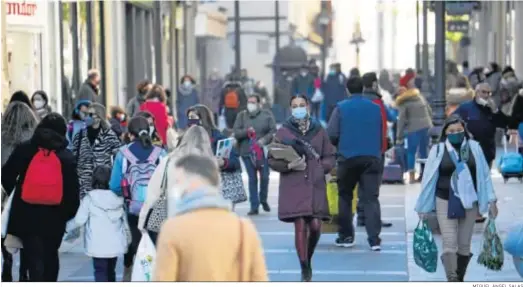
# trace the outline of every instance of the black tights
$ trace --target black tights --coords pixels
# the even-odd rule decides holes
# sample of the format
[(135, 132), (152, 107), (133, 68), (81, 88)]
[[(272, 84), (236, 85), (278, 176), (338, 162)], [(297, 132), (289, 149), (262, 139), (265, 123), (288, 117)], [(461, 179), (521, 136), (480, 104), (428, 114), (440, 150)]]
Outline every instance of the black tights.
[(321, 235), (321, 220), (317, 218), (304, 217), (300, 217), (295, 219), (294, 223), (295, 227), (295, 244), (299, 260), (302, 267), (306, 266), (310, 266), (311, 260), (316, 247)]

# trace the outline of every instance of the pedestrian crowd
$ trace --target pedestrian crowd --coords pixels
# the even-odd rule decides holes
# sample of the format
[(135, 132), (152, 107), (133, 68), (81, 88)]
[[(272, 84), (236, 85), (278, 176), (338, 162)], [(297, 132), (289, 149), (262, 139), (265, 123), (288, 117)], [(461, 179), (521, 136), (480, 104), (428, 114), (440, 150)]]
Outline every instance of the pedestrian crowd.
[[(116, 281), (117, 258), (123, 256), (124, 281), (268, 281), (268, 276), (261, 241), (253, 223), (234, 213), (235, 205), (250, 200), (249, 217), (272, 211), (268, 201), (270, 172), (280, 173), (278, 219), (294, 225), (296, 250), (301, 269), (301, 281), (311, 281), (313, 256), (321, 235), (329, 225), (335, 226), (338, 234), (333, 245), (349, 248), (355, 246), (355, 225), (366, 227), (368, 247), (378, 253), (382, 248), (381, 230), (393, 224), (382, 221), (379, 197), (382, 183), (399, 182), (422, 183), (416, 210), (423, 221), (435, 216), (441, 230), (443, 242), (441, 257), (448, 281), (463, 281), (472, 254), (470, 249), (474, 224), (488, 214), (494, 219), (498, 212), (490, 173), (496, 154), (496, 131), (503, 128), (515, 140), (523, 135), (523, 90), (514, 70), (491, 64), (487, 74), (480, 68), (460, 73), (450, 62), (447, 74), (447, 120), (434, 141), (430, 137), (433, 128), (429, 77), (424, 78), (410, 68), (396, 82), (387, 71), (360, 74), (358, 69), (352, 70), (346, 78), (339, 64), (332, 64), (324, 77), (314, 63), (284, 72), (272, 98), (262, 83), (249, 78), (246, 70), (221, 78), (214, 69), (201, 92), (192, 75), (183, 75), (173, 100), (169, 90), (147, 80), (141, 81), (127, 106), (107, 108), (99, 102), (100, 73), (92, 69), (80, 89), (71, 115), (61, 115), (50, 110), (47, 92), (37, 90), (30, 99), (23, 91), (15, 92), (2, 116), (2, 281), (12, 281), (13, 254), (20, 254), (19, 281), (57, 281), (59, 272), (59, 249), (63, 241), (74, 241), (83, 236), (86, 255), (92, 258), (95, 282)], [(247, 189), (243, 185), (242, 170), (248, 174)], [(514, 254), (514, 262), (520, 265), (523, 254)]]

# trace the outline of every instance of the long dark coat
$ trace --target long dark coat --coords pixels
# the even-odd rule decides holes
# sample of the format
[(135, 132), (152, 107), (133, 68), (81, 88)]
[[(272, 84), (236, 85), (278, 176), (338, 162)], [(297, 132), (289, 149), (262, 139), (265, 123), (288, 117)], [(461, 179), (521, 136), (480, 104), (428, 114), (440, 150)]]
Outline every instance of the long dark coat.
[(286, 222), (293, 222), (296, 217), (312, 217), (327, 220), (330, 218), (326, 193), (326, 184), (325, 175), (330, 172), (335, 165), (335, 148), (330, 142), (327, 134), (323, 127), (315, 120), (312, 120), (309, 129), (304, 135), (295, 124), (290, 121), (285, 122), (275, 135), (275, 141), (280, 142), (295, 142), (297, 139), (303, 141), (308, 142), (319, 156), (318, 160), (313, 154), (305, 148), (307, 159), (307, 167), (305, 171), (292, 171), (288, 169), (288, 162), (274, 159), (269, 152), (269, 164), (272, 169), (280, 173), (279, 200), (278, 216), (281, 221)]

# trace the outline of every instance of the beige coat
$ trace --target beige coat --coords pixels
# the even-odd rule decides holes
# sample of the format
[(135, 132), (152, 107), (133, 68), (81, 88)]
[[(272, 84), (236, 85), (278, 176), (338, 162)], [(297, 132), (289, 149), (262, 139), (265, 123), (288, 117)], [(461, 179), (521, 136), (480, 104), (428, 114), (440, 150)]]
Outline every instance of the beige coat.
[(215, 208), (203, 208), (177, 216), (166, 221), (162, 227), (157, 244), (157, 256), (153, 280), (167, 282), (253, 282), (268, 281), (268, 278), (262, 244), (254, 226), (250, 220), (240, 218), (235, 214), (227, 210)]

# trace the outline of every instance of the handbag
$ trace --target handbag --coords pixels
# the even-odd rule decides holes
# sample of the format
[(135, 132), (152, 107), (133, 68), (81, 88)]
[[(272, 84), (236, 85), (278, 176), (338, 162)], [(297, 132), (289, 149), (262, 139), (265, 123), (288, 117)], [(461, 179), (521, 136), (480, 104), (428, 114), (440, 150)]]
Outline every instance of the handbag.
[(414, 232), (413, 237), (413, 250), (415, 263), (420, 267), (426, 271), (430, 273), (436, 272), (438, 263), (438, 249), (436, 244), (432, 233), (426, 221), (424, 220), (420, 220)]
[(161, 187), (162, 193), (159, 198), (154, 205), (147, 216), (145, 226), (147, 230), (154, 232), (160, 232), (161, 226), (162, 224), (168, 216), (167, 197), (167, 192), (168, 182), (167, 173), (168, 167), (171, 159), (170, 156), (167, 160), (163, 174), (162, 179)]
[(221, 172), (221, 182), (223, 197), (228, 200), (232, 201), (233, 205), (247, 201), (247, 196), (243, 182), (241, 170), (236, 172)]

